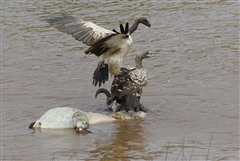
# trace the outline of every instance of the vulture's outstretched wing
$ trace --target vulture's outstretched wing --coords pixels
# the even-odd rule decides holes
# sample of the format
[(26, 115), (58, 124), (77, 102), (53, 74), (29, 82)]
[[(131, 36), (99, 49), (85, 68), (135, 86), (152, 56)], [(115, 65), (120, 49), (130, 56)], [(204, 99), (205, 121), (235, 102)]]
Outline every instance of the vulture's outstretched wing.
[(72, 37), (79, 41), (80, 41), (87, 45), (91, 46), (98, 40), (114, 33), (113, 31), (106, 29), (95, 24), (89, 21), (84, 21), (70, 15), (59, 14), (57, 15), (45, 17), (42, 17), (42, 20), (45, 21), (60, 31), (64, 33), (66, 33), (72, 35)]

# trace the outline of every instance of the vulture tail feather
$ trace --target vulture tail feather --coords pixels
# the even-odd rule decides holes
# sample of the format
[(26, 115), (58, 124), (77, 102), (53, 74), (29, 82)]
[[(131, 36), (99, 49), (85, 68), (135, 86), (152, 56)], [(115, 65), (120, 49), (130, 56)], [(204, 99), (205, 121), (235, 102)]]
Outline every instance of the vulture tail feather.
[(99, 62), (98, 66), (94, 72), (93, 76), (93, 80), (92, 84), (95, 86), (99, 85), (99, 87), (107, 81), (109, 76), (108, 73), (108, 64), (104, 64), (104, 62)]

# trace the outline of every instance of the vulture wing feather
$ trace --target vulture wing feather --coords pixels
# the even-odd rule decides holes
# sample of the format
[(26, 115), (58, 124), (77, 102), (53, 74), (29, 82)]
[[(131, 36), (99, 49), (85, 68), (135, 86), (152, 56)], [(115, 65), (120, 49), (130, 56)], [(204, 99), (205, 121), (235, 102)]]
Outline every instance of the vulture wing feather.
[(115, 77), (112, 84), (111, 93), (113, 94), (120, 99), (124, 96), (127, 95), (131, 95), (136, 93), (140, 90), (142, 89), (142, 80), (135, 80), (133, 76), (131, 75), (136, 72), (137, 68), (130, 70), (125, 68), (121, 68), (121, 71), (119, 75), (115, 76)]
[(60, 31), (64, 33), (66, 33), (72, 35), (72, 37), (79, 41), (80, 41), (90, 46), (100, 39), (105, 37), (114, 33), (113, 31), (106, 29), (95, 24), (89, 21), (84, 21), (70, 15), (60, 15), (62, 14), (58, 15), (50, 16), (46, 17), (42, 17), (42, 19)]

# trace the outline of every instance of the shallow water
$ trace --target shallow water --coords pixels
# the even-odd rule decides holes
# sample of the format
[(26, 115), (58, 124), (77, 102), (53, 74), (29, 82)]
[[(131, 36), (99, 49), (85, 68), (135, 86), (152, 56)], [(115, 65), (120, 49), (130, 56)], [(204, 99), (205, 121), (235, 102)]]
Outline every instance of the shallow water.
[[(1, 160), (112, 160), (116, 159), (129, 160), (239, 160), (239, 45), (239, 10), (237, 2), (220, 1), (194, 2), (183, 1), (179, 2), (141, 1), (107, 2), (93, 1), (89, 2), (69, 1), (43, 1), (29, 0), (12, 2), (4, 0), (2, 4), (3, 19), (2, 24), (2, 102), (1, 117), (2, 143)], [(133, 66), (135, 54), (139, 51), (150, 50), (154, 52), (152, 58), (144, 60), (143, 64), (149, 71), (149, 83), (143, 90), (142, 100), (149, 108), (146, 119), (141, 120), (122, 121), (89, 126), (93, 133), (87, 135), (77, 134), (73, 129), (65, 130), (34, 130), (27, 129), (28, 124), (36, 120), (49, 109), (60, 106), (68, 106), (87, 111), (101, 112), (106, 108), (104, 95), (95, 100), (94, 95), (97, 88), (91, 85), (91, 77), (98, 61), (94, 55), (86, 56), (84, 52), (87, 46), (75, 40), (70, 36), (60, 32), (39, 20), (39, 17), (59, 12), (61, 7), (68, 12), (82, 19), (94, 22), (109, 29), (118, 28), (118, 23), (132, 22), (135, 16), (142, 15), (147, 17), (153, 26), (149, 29), (140, 24), (138, 30), (132, 35), (134, 43), (124, 61), (124, 66)], [(110, 88), (111, 80), (102, 87)]]

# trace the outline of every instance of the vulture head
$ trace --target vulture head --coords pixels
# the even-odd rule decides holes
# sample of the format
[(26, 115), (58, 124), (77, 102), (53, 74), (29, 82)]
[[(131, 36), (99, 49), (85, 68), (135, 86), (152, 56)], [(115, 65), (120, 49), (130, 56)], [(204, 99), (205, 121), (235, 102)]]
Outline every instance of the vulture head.
[(139, 17), (134, 20), (139, 22), (137, 23), (141, 23), (150, 28), (151, 26), (151, 25), (147, 19), (148, 18), (143, 17)]
[(152, 51), (144, 51), (146, 52), (141, 52), (136, 55), (135, 59), (136, 67), (138, 68), (142, 68), (142, 60), (146, 58), (150, 58), (151, 52)]
[(136, 57), (140, 58), (141, 59), (150, 58), (151, 52), (152, 51), (144, 51), (146, 52), (141, 52), (136, 55)]

